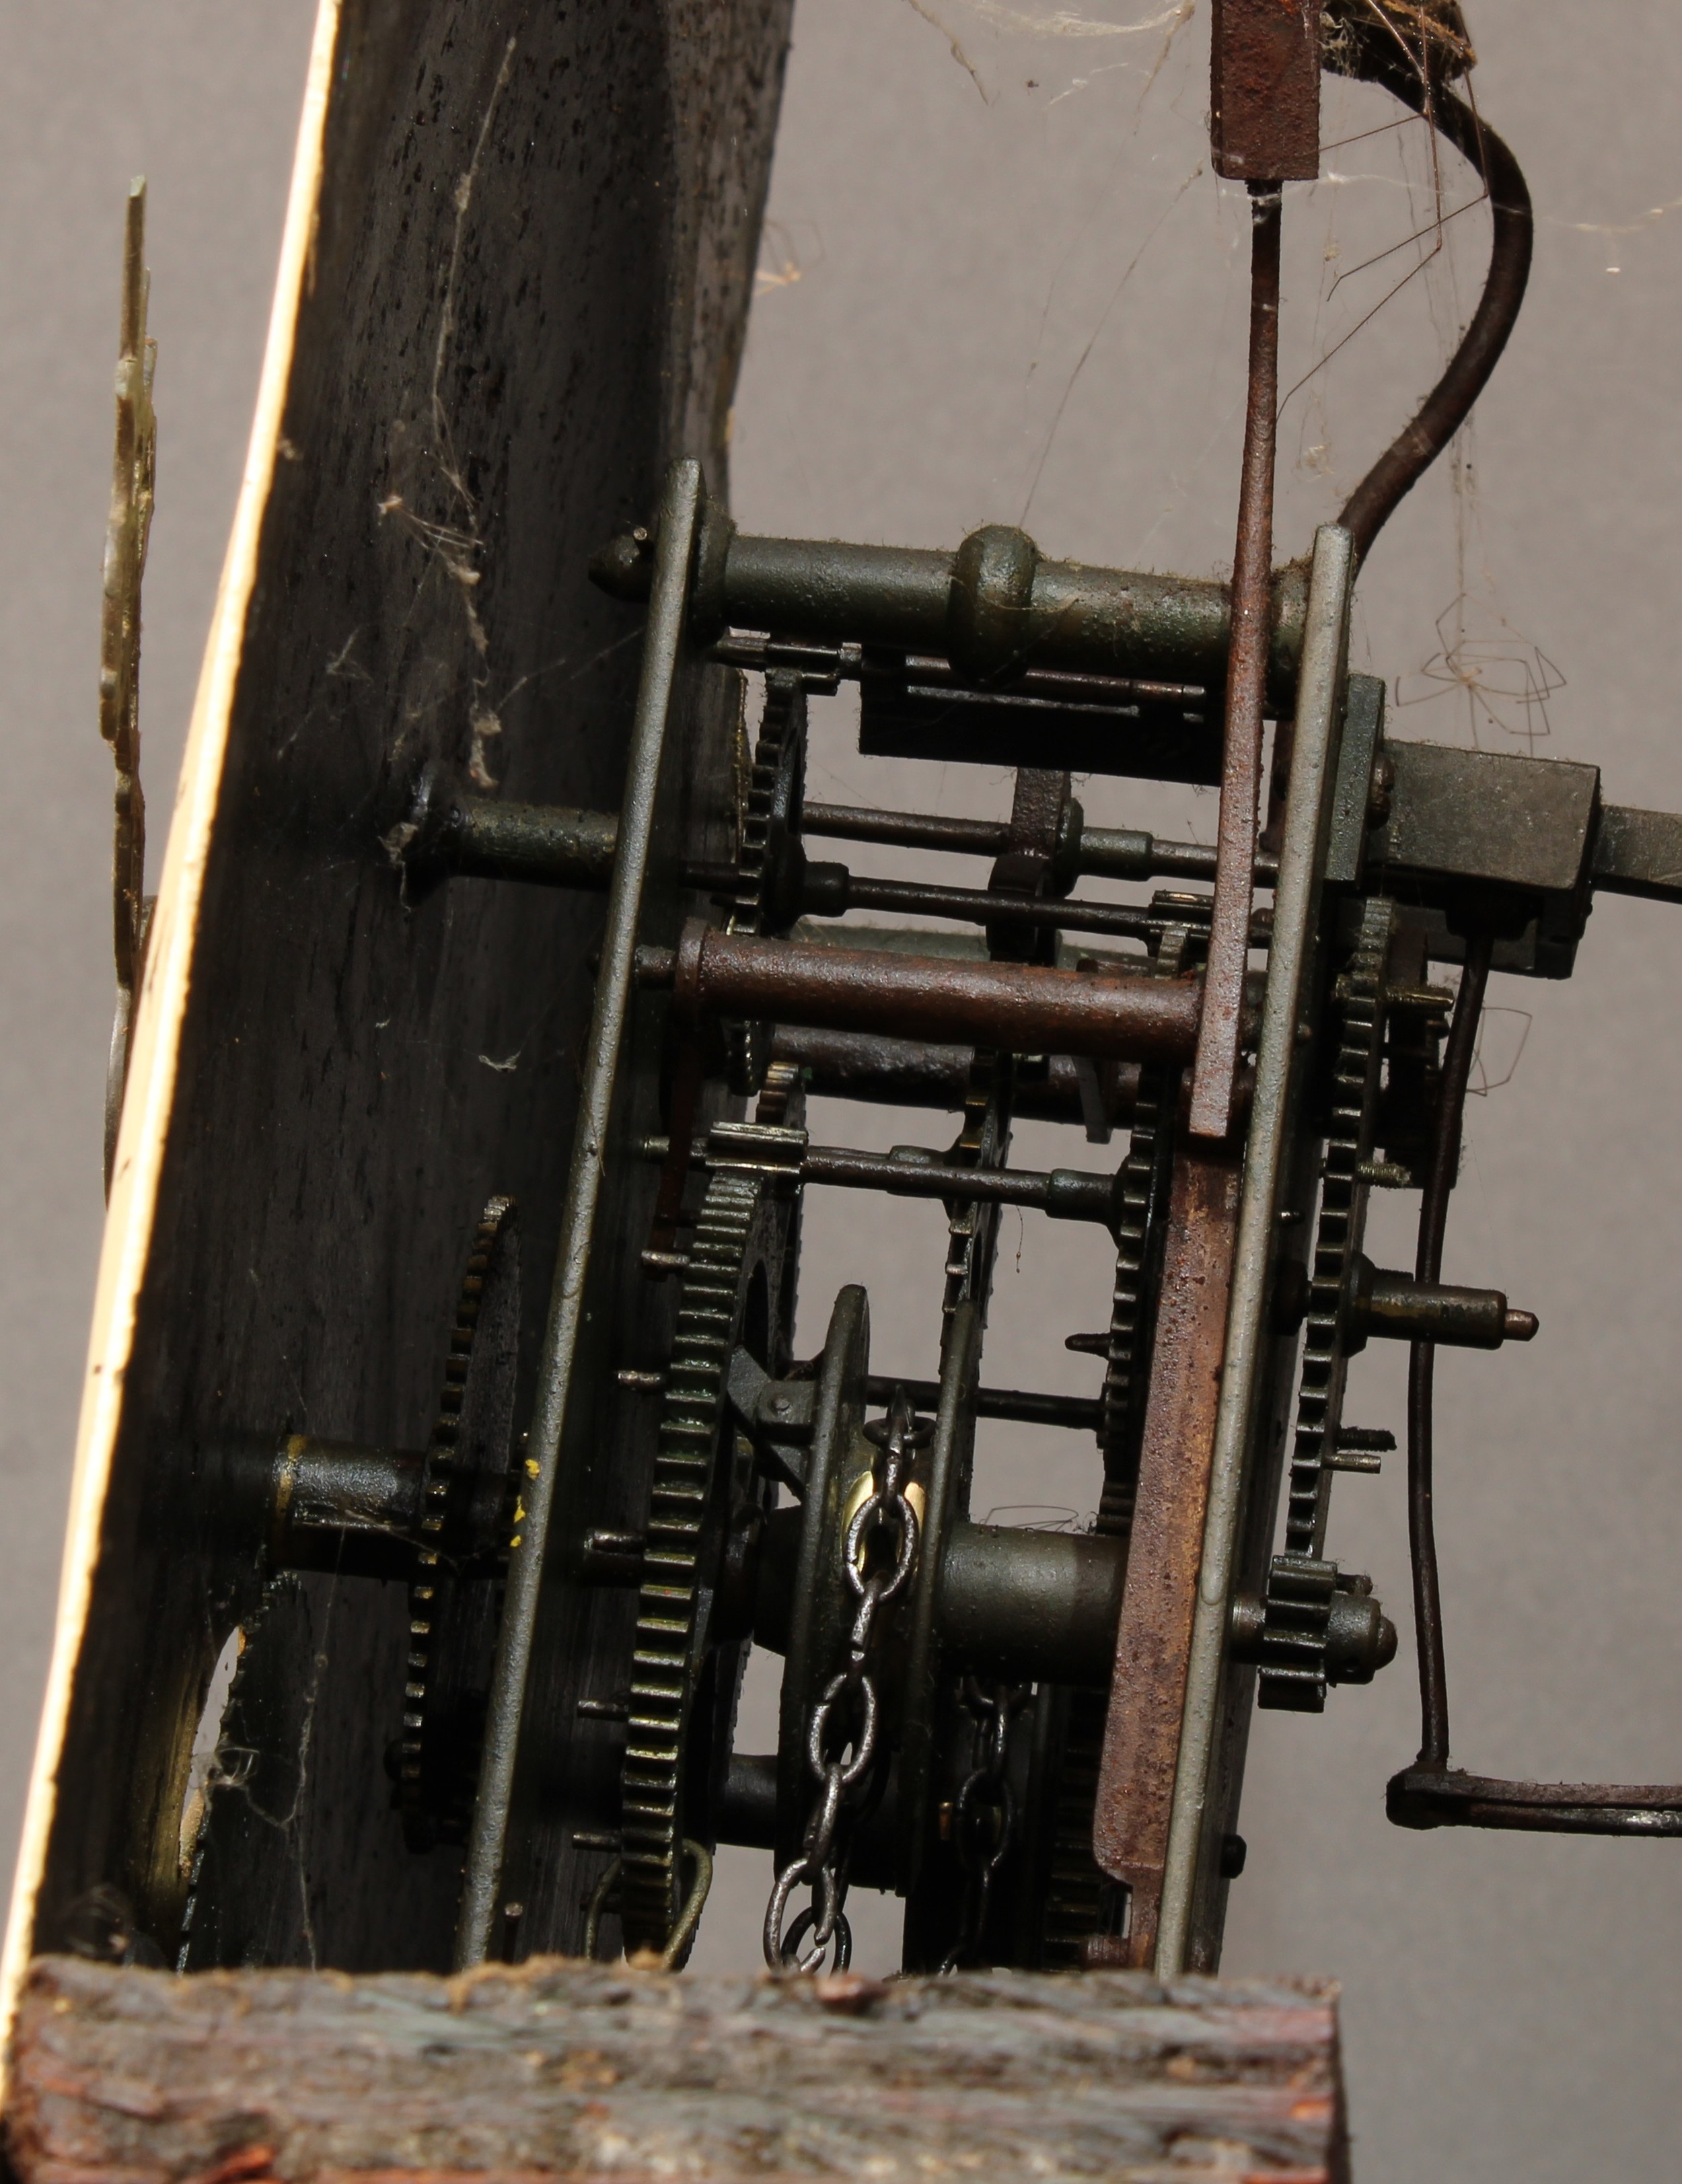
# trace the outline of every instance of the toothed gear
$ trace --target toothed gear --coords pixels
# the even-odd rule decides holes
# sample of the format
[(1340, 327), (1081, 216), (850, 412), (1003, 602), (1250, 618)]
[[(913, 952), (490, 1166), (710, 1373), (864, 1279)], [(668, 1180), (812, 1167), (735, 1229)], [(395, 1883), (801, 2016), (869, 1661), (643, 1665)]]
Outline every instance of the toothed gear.
[[(805, 861), (799, 838), (799, 813), (804, 795), (807, 698), (799, 675), (774, 670), (767, 674), (765, 712), (755, 746), (744, 815), (735, 894), (725, 929), (731, 933), (758, 937), (786, 933), (799, 913), (799, 878)], [(746, 1097), (760, 1089), (769, 1061), (772, 1026), (761, 1022), (733, 1022), (723, 1027), (728, 1078), (732, 1090)]]
[(1372, 1161), (1384, 1029), (1384, 974), (1394, 922), (1394, 906), (1387, 899), (1373, 897), (1364, 905), (1358, 941), (1334, 990), (1342, 1022), (1331, 1087), (1331, 1108), (1305, 1326), (1285, 1536), (1288, 1554), (1317, 1556), (1323, 1531), (1325, 1489), (1341, 1418), (1346, 1367), (1345, 1346), (1355, 1269), (1363, 1240), (1369, 1188), (1362, 1169)]
[(408, 1845), (415, 1852), (465, 1841), (471, 1816), (510, 1533), (521, 1515), (510, 1462), (519, 1323), (518, 1253), (514, 1201), (496, 1196), (487, 1202), (477, 1227), (449, 1339), (443, 1390), (429, 1440), (420, 1530), (409, 1592), (409, 1626), (402, 1731), (397, 1751), (397, 1800)]
[(1126, 1535), (1131, 1529), (1136, 1490), (1139, 1440), (1150, 1372), (1149, 1310), (1167, 1194), (1167, 1160), (1171, 1138), (1163, 1125), (1162, 1103), (1172, 1093), (1173, 1072), (1156, 1064), (1141, 1067), (1128, 1154), (1122, 1164), (1122, 1203), (1099, 1439), (1104, 1462), (1104, 1479), (1096, 1528), (1101, 1534)]
[(1370, 1187), (1362, 1171), (1372, 1160), (1381, 1072), (1384, 1006), (1384, 978), (1395, 916), (1392, 902), (1379, 896), (1365, 902), (1356, 944), (1334, 990), (1342, 1022), (1331, 1086), (1331, 1108), (1305, 1325), (1283, 1554), (1274, 1558), (1267, 1588), (1264, 1654), (1258, 1680), (1258, 1704), (1272, 1709), (1318, 1711), (1326, 1691), (1324, 1628), (1338, 1570), (1322, 1558), (1331, 1467), (1341, 1422), (1347, 1364), (1348, 1323), (1356, 1268), (1361, 1253)]
[[(1123, 1535), (1131, 1529), (1150, 1367), (1150, 1336), (1167, 1200), (1172, 1135), (1172, 1105), (1178, 1074), (1167, 1066), (1146, 1064), (1140, 1070), (1128, 1152), (1123, 1162), (1122, 1206), (1099, 1438), (1106, 1472), (1096, 1528), (1100, 1533)], [(1182, 972), (1196, 938), (1187, 925), (1167, 928), (1157, 949), (1153, 974), (1168, 978)], [(1172, 906), (1172, 898), (1158, 894), (1152, 909)]]
[[(978, 1050), (972, 1055), (959, 1134), (946, 1158), (951, 1166), (965, 1168), (989, 1169), (1003, 1167), (1008, 1161), (1015, 1067), (1011, 1057)], [(943, 1311), (946, 1319), (966, 1298), (979, 1297), (984, 1311), (992, 1281), (998, 1217), (997, 1205), (975, 1200), (954, 1201), (950, 1209)]]
[(732, 1355), (745, 1341), (768, 1368), (779, 1340), (771, 1325), (783, 1293), (777, 1229), (782, 1210), (765, 1176), (726, 1168), (712, 1175), (692, 1235), (666, 1384), (652, 1482), (629, 1698), (628, 1736), (622, 1774), (621, 1917), (627, 1950), (667, 1947), (682, 1905), (682, 1842), (698, 1833), (685, 1784), (699, 1696), (708, 1666), (710, 1615), (719, 1563), (732, 1513), (755, 1489), (752, 1450), (728, 1412), (727, 1384)]

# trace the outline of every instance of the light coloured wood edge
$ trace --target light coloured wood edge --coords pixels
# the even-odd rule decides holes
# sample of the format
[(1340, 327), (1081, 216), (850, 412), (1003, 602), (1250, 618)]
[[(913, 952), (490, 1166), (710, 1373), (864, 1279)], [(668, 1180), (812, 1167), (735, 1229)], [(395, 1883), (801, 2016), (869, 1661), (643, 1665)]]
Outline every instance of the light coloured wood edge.
[(99, 1264), (81, 1410), (53, 1650), (0, 1967), (0, 2104), (20, 1981), (31, 1953), (35, 1909), (56, 1802), (57, 1770), (90, 1604), (106, 1496), (142, 1283), (150, 1251), (196, 944), (200, 903), (260, 543), (293, 359), (298, 311), (311, 285), (326, 125), (342, 0), (319, 0), (273, 303), (249, 447), (185, 749), (149, 940)]

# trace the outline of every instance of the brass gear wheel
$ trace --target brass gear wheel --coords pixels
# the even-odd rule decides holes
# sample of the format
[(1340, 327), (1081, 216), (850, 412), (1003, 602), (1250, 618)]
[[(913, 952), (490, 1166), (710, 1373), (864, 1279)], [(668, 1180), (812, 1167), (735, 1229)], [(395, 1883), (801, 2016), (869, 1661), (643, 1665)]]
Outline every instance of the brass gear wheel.
[(420, 1529), (409, 1588), (409, 1644), (401, 1734), (396, 1751), (396, 1799), (411, 1851), (465, 1841), (471, 1818), (512, 1517), (510, 1465), (520, 1314), (518, 1251), (514, 1202), (495, 1196), (487, 1203), (476, 1232), (449, 1338), (443, 1388), (429, 1440)]
[[(762, 1367), (776, 1370), (782, 1341), (779, 1306), (783, 1295), (781, 1240), (787, 1210), (766, 1173), (726, 1167), (710, 1177), (690, 1242), (665, 1391), (650, 1492), (629, 1696), (628, 1737), (623, 1765), (620, 1913), (627, 1951), (667, 1948), (680, 1912), (683, 1840), (710, 1836), (710, 1824), (695, 1813), (691, 1754), (705, 1764), (732, 1708), (739, 1662), (715, 1660), (711, 1617), (719, 1566), (732, 1517), (758, 1491), (753, 1446), (730, 1412), (727, 1381), (732, 1355), (744, 1346)], [(710, 1707), (701, 1705), (709, 1676), (716, 1685)]]

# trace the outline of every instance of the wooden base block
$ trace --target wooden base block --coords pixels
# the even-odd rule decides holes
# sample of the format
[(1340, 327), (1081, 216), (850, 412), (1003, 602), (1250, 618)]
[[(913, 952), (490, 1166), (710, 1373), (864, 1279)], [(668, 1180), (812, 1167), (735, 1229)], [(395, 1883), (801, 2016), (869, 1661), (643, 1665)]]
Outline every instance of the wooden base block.
[(283, 1970), (175, 1975), (49, 1957), (31, 1968), (16, 2033), (7, 2148), (19, 2184), (318, 2184), (427, 2180), (671, 2179), (691, 2184), (764, 2184), (844, 2177), (882, 2184), (1104, 2178), (1107, 2184), (1338, 2184), (1347, 2176), (1333, 1986), (1153, 1977), (1134, 1973), (963, 1975), (946, 1979), (700, 1979), (550, 1958), (454, 1979), (397, 1974), (360, 1978)]

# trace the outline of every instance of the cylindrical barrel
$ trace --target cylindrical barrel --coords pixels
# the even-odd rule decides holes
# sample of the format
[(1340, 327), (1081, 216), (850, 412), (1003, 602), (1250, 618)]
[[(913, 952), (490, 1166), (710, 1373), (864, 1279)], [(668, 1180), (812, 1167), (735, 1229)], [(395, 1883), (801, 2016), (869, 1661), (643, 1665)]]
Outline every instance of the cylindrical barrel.
[[(1045, 667), (1211, 687), (1224, 682), (1230, 633), (1229, 588), (1217, 581), (1128, 571), (1043, 559), (1025, 532), (990, 526), (951, 552), (743, 536), (716, 513), (709, 516), (691, 623), (703, 643), (734, 627), (830, 643), (861, 642), (947, 656), (961, 671), (982, 681)], [(1277, 701), (1294, 688), (1306, 593), (1306, 568), (1293, 563), (1273, 574), (1269, 678)], [(632, 538), (612, 541), (592, 566), (596, 581), (621, 597), (646, 597), (650, 562)]]
[(944, 634), (955, 557), (950, 552), (753, 537), (733, 532), (729, 540), (721, 601), (724, 622), (829, 640), (861, 638), (911, 649), (937, 649)]
[[(693, 920), (685, 928), (671, 972), (678, 1013), (692, 1020), (721, 1017), (977, 1045), (1016, 1053), (1075, 1055), (1127, 1061), (1185, 1060), (1195, 1047), (1200, 994), (1198, 979), (1122, 977), (1047, 967), (818, 947), (730, 935)], [(667, 963), (649, 957), (644, 973), (664, 980)]]
[(1113, 1537), (959, 1523), (950, 1534), (941, 1571), (937, 1614), (942, 1649), (964, 1666), (1019, 1680), (1041, 1679), (1102, 1689), (1109, 1684), (1125, 1578), (1126, 1542)]
[(1510, 1308), (1506, 1295), (1501, 1291), (1440, 1284), (1423, 1284), (1405, 1273), (1378, 1268), (1364, 1258), (1357, 1267), (1352, 1315), (1357, 1334), (1410, 1341), (1428, 1340), (1441, 1345), (1495, 1350), (1509, 1340), (1529, 1340), (1538, 1330), (1535, 1315)]
[(411, 1573), (425, 1482), (426, 1458), (420, 1453), (370, 1448), (300, 1435), (247, 1432), (226, 1432), (208, 1440), (195, 1451), (196, 1468), (220, 1537), (239, 1553), (260, 1552), (273, 1568), (319, 1570), (346, 1575), (399, 1579)]
[(275, 1447), (271, 1472), (268, 1546), (276, 1568), (322, 1570), (384, 1578), (408, 1575), (412, 1569), (426, 1462), (420, 1453), (382, 1450), (292, 1435)]

